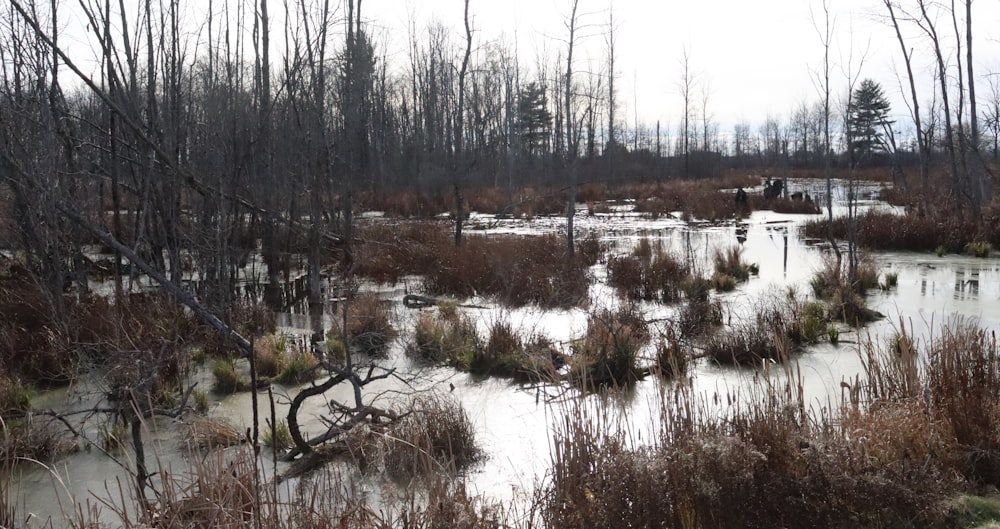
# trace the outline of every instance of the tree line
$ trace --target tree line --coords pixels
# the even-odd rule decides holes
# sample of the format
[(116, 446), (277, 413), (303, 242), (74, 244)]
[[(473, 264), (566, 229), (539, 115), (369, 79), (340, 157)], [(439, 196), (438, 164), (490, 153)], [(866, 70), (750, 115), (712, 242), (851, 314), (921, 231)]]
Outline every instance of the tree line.
[[(878, 81), (848, 82), (840, 105), (802, 102), (785, 118), (769, 117), (759, 126), (743, 121), (724, 133), (711, 117), (709, 91), (685, 51), (678, 88), (683, 98), (682, 120), (673, 133), (668, 124), (626, 123), (616, 92), (616, 24), (611, 7), (605, 21), (585, 20), (576, 0), (570, 2), (558, 51), (527, 64), (514, 43), (488, 38), (472, 26), (468, 0), (462, 29), (458, 33), (438, 23), (412, 30), (405, 62), (389, 56), (370, 31), (359, 0), (336, 4), (328, 0), (208, 2), (197, 28), (185, 21), (179, 0), (87, 0), (72, 5), (56, 0), (12, 0), (0, 16), (0, 157), (7, 214), (12, 224), (4, 246), (22, 249), (54, 296), (73, 278), (83, 227), (67, 219), (66, 210), (126, 243), (179, 285), (188, 260), (196, 266), (208, 299), (225, 304), (238, 273), (259, 244), (270, 283), (277, 283), (293, 232), (302, 238), (312, 273), (332, 251), (350, 255), (351, 217), (359, 193), (395, 190), (453, 193), (460, 220), (464, 188), (562, 185), (573, 191), (579, 182), (713, 176), (730, 169), (852, 167), (868, 164), (927, 166), (934, 159), (948, 160), (956, 179), (955, 193), (981, 205), (987, 185), (968, 153), (997, 153), (996, 104), (977, 114), (972, 68), (971, 1), (966, 1), (965, 30), (959, 26), (960, 9), (884, 0), (896, 28), (911, 24), (925, 32), (941, 84), (920, 93), (912, 80), (913, 139), (900, 137)], [(604, 35), (605, 60), (597, 66), (573, 58), (584, 21)], [(70, 8), (83, 16), (97, 74), (78, 63), (80, 43), (63, 33)], [(944, 51), (938, 18), (951, 15), (959, 71)], [(916, 48), (899, 36), (907, 66)], [(918, 102), (932, 98), (931, 110), (921, 111)], [(978, 130), (980, 117), (991, 139)]]

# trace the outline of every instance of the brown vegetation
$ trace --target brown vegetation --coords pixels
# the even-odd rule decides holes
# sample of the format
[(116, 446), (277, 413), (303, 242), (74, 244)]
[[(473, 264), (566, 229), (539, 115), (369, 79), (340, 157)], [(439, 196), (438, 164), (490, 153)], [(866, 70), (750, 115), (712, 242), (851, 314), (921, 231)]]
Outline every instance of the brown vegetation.
[[(809, 412), (796, 385), (801, 383), (792, 370), (787, 381), (776, 386), (760, 377), (749, 391), (728, 395), (723, 412), (697, 397), (687, 385), (673, 387), (664, 398), (658, 438), (648, 445), (636, 447), (623, 429), (580, 405), (570, 405), (556, 435), (551, 487), (545, 515), (549, 528), (622, 527), (651, 524), (672, 527), (960, 527), (973, 520), (988, 521), (974, 512), (990, 501), (959, 496), (985, 483), (996, 483), (998, 445), (995, 435), (1000, 414), (996, 392), (998, 347), (991, 335), (967, 322), (952, 323), (920, 356), (915, 350), (902, 354), (865, 342), (866, 377), (846, 386), (851, 397), (838, 412)], [(917, 369), (917, 357), (929, 358), (927, 370)]]
[(569, 380), (578, 386), (586, 388), (593, 388), (605, 386), (622, 387), (634, 384), (643, 375), (638, 363), (640, 349), (648, 343), (651, 337), (648, 326), (637, 307), (627, 305), (615, 310), (601, 310), (591, 313), (588, 318), (586, 334), (573, 345), (573, 356), (569, 359), (570, 367)]
[(627, 300), (654, 300), (666, 303), (679, 301), (683, 288), (691, 275), (688, 267), (677, 257), (667, 252), (659, 244), (655, 248), (648, 239), (642, 238), (629, 255), (609, 257), (607, 265), (608, 269), (608, 283), (618, 289)]

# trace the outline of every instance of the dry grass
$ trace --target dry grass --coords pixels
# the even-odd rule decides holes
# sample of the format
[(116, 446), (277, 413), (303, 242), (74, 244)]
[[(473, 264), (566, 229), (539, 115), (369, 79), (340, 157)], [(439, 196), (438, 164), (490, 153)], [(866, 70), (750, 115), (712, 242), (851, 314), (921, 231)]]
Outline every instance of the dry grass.
[(0, 419), (0, 471), (24, 461), (32, 460), (46, 462), (51, 461), (78, 448), (77, 442), (69, 438), (63, 426), (54, 419), (44, 416), (28, 416), (22, 419)]
[(827, 316), (831, 319), (844, 322), (853, 326), (859, 326), (881, 318), (880, 314), (866, 307), (863, 295), (869, 290), (878, 286), (878, 271), (873, 261), (867, 257), (862, 258), (857, 265), (854, 282), (850, 280), (846, 262), (839, 262), (831, 255), (827, 255), (822, 266), (810, 281), (810, 285), (816, 298), (824, 301), (828, 304)]
[[(993, 482), (990, 454), (997, 453), (993, 440), (998, 414), (996, 345), (986, 333), (973, 327), (951, 324), (943, 339), (936, 341), (926, 370), (915, 369), (919, 354), (911, 350), (905, 358), (891, 350), (868, 357), (868, 379), (847, 385), (855, 399), (837, 411), (807, 408), (801, 393), (801, 379), (793, 368), (777, 379), (768, 374), (753, 379), (750, 388), (720, 396), (698, 398), (688, 384), (669, 385), (663, 394), (658, 434), (652, 441), (631, 439), (626, 427), (612, 417), (616, 406), (593, 406), (582, 399), (568, 404), (556, 429), (545, 516), (548, 528), (613, 527), (697, 527), (715, 529), (742, 527), (955, 527), (956, 517), (967, 517), (977, 500), (951, 500), (978, 483)], [(958, 430), (972, 433), (959, 442)]]
[(573, 345), (573, 356), (569, 359), (570, 367), (569, 380), (580, 387), (591, 388), (606, 386), (623, 387), (634, 384), (641, 375), (638, 363), (640, 350), (650, 339), (648, 325), (636, 306), (625, 306), (616, 311), (600, 310), (589, 314), (586, 335)]
[(756, 274), (758, 271), (757, 265), (744, 262), (742, 256), (743, 246), (731, 246), (726, 248), (716, 248), (713, 254), (713, 261), (716, 273), (731, 277), (738, 281), (744, 281), (748, 280), (751, 274)]
[(347, 342), (354, 351), (374, 357), (383, 357), (387, 354), (390, 343), (397, 336), (397, 332), (391, 323), (391, 303), (382, 300), (375, 295), (359, 295), (348, 305), (340, 305), (335, 321), (339, 324), (332, 328), (329, 336), (343, 341), (343, 329), (340, 323), (343, 318), (343, 311), (348, 309), (347, 320)]
[(586, 299), (590, 283), (587, 261), (583, 252), (571, 259), (566, 256), (565, 242), (561, 237), (547, 235), (527, 237), (504, 236), (490, 237), (467, 237), (462, 246), (443, 249), (436, 266), (425, 275), (425, 289), (432, 293), (470, 297), (478, 295), (495, 299), (501, 303), (513, 306), (536, 304), (543, 307), (574, 306)]
[(655, 300), (667, 303), (679, 301), (685, 284), (690, 279), (690, 272), (687, 266), (677, 257), (667, 252), (660, 246), (653, 247), (649, 240), (644, 238), (640, 240), (635, 249), (628, 255), (608, 258), (608, 283), (617, 289), (628, 300)]
[(460, 403), (444, 395), (429, 394), (415, 400), (402, 419), (394, 424), (386, 436), (382, 454), (383, 466), (387, 473), (394, 478), (409, 478), (443, 472), (451, 474), (465, 469), (482, 458), (484, 452), (475, 437), (475, 429), (467, 413)]
[(244, 440), (238, 429), (222, 419), (198, 417), (193, 419), (187, 423), (188, 432), (187, 441), (190, 447), (202, 450), (207, 450), (232, 446), (239, 444)]
[(794, 311), (794, 300), (776, 295), (765, 295), (753, 302), (750, 307), (751, 315), (733, 322), (730, 327), (708, 338), (705, 346), (704, 355), (716, 363), (724, 365), (759, 366), (766, 361), (786, 362), (794, 348), (793, 338), (796, 334), (794, 330), (797, 321)]
[[(967, 246), (974, 243), (990, 243), (994, 248), (1000, 245), (1000, 203), (985, 209), (981, 219), (970, 219), (968, 213), (964, 217), (949, 210), (935, 210), (931, 213), (923, 215), (913, 212), (902, 215), (871, 210), (861, 214), (857, 220), (857, 240), (862, 247), (881, 250), (933, 252), (939, 247), (950, 253), (963, 253)], [(827, 220), (818, 219), (806, 223), (802, 232), (808, 237), (827, 238)], [(835, 218), (833, 225), (835, 238), (847, 239), (848, 227), (846, 218)]]
[(436, 363), (450, 362), (460, 364), (459, 359), (472, 357), (481, 346), (481, 340), (475, 324), (467, 315), (459, 313), (453, 308), (444, 307), (434, 312), (423, 312), (417, 321), (412, 338), (405, 347), (405, 351), (408, 356), (421, 360)]

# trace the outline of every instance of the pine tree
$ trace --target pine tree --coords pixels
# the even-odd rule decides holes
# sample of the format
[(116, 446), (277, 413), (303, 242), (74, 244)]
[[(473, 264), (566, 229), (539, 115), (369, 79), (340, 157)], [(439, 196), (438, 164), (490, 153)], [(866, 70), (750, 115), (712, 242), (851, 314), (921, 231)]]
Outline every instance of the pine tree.
[(848, 110), (847, 128), (848, 142), (852, 165), (867, 160), (871, 160), (874, 154), (886, 151), (884, 136), (885, 127), (890, 126), (893, 122), (888, 119), (890, 105), (880, 85), (871, 79), (864, 79), (853, 93)]
[(547, 108), (546, 87), (532, 81), (521, 93), (517, 109), (521, 145), (525, 153), (530, 156), (536, 156), (548, 151), (548, 140), (553, 116)]

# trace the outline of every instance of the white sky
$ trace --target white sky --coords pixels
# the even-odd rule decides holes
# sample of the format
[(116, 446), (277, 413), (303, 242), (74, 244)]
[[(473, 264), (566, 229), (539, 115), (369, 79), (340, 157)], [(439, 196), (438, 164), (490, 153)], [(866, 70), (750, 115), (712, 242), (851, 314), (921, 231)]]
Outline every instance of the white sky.
[[(676, 129), (683, 111), (679, 87), (682, 56), (686, 49), (698, 85), (694, 99), (700, 103), (702, 85), (709, 88), (708, 110), (723, 135), (731, 133), (733, 123), (746, 120), (756, 129), (770, 115), (784, 123), (795, 107), (821, 99), (815, 76), (822, 66), (823, 46), (815, 24), (822, 24), (822, 0), (579, 0), (583, 38), (577, 50), (576, 71), (605, 68), (605, 35), (612, 1), (617, 31), (618, 115), (631, 126), (636, 112), (644, 125)], [(832, 85), (836, 99), (846, 94), (848, 64), (853, 65), (854, 75), (881, 83), (893, 106), (893, 115), (904, 130), (909, 120), (895, 71), (903, 72), (900, 51), (892, 28), (881, 20), (886, 15), (882, 0), (828, 0), (835, 32), (831, 53)], [(470, 9), (477, 41), (517, 40), (520, 64), (532, 75), (539, 56), (547, 54), (553, 62), (557, 52), (565, 52), (565, 22), (570, 0), (471, 0)], [(462, 13), (464, 0), (363, 0), (363, 14), (375, 39), (383, 41), (391, 62), (406, 68), (411, 20), (421, 38), (431, 20), (452, 28), (456, 55), (463, 47)], [(1000, 2), (992, 0), (975, 0), (973, 7), (978, 96), (982, 103), (990, 92), (985, 76), (1000, 69)], [(932, 94), (933, 79), (929, 44), (907, 23), (908, 45), (916, 50), (921, 104), (926, 108)], [(76, 1), (63, 2), (61, 25), (68, 31), (62, 42), (80, 42), (74, 52), (94, 57), (97, 47), (71, 12)], [(180, 4), (193, 13), (207, 9), (208, 0), (185, 0)], [(949, 18), (942, 18), (938, 24), (950, 47), (955, 42)], [(187, 22), (195, 33), (204, 22), (204, 15), (193, 14)], [(270, 0), (272, 17), (281, 17), (282, 0)], [(131, 11), (136, 13), (137, 0), (125, 0)], [(275, 48), (282, 46), (280, 34), (271, 38)], [(865, 48), (868, 52), (862, 70), (858, 71)], [(215, 0), (216, 9), (228, 0)], [(915, 0), (899, 0), (909, 6)]]
[[(823, 46), (815, 25), (823, 23), (821, 0), (580, 0), (580, 9), (589, 34), (577, 70), (587, 70), (586, 60), (604, 61), (608, 9), (612, 2), (618, 31), (619, 104), (631, 123), (636, 107), (641, 121), (651, 125), (657, 120), (676, 128), (683, 110), (679, 87), (682, 56), (686, 48), (696, 79), (709, 87), (709, 110), (725, 134), (736, 121), (747, 120), (756, 128), (770, 114), (784, 122), (796, 105), (821, 99), (814, 77), (822, 67)], [(886, 14), (882, 0), (828, 0), (835, 32), (831, 54), (832, 84), (836, 98), (846, 93), (848, 64), (853, 63), (854, 74), (879, 81), (890, 98), (900, 126), (905, 126), (908, 114), (900, 93), (895, 64), (906, 83), (900, 49), (891, 26), (882, 21)], [(509, 40), (517, 39), (523, 65), (533, 65), (539, 49), (546, 48), (553, 57), (558, 49), (565, 49), (565, 18), (569, 11), (569, 0), (471, 0), (470, 9), (478, 39), (497, 39), (502, 33)], [(366, 0), (362, 8), (373, 25), (385, 28), (395, 50), (406, 46), (408, 20), (415, 16), (419, 25), (433, 18), (455, 29), (456, 46), (461, 46), (464, 37), (461, 27), (463, 0)], [(984, 100), (990, 89), (983, 78), (992, 71), (1000, 71), (1000, 47), (997, 28), (1000, 21), (1000, 1), (978, 0), (972, 4), (979, 100)], [(917, 37), (913, 25), (908, 23), (909, 43), (920, 57), (916, 74), (924, 79), (918, 88), (922, 105), (932, 97), (930, 51), (926, 40)], [(938, 22), (950, 46), (954, 41), (950, 18)], [(869, 51), (859, 75), (858, 70), (865, 48)]]

